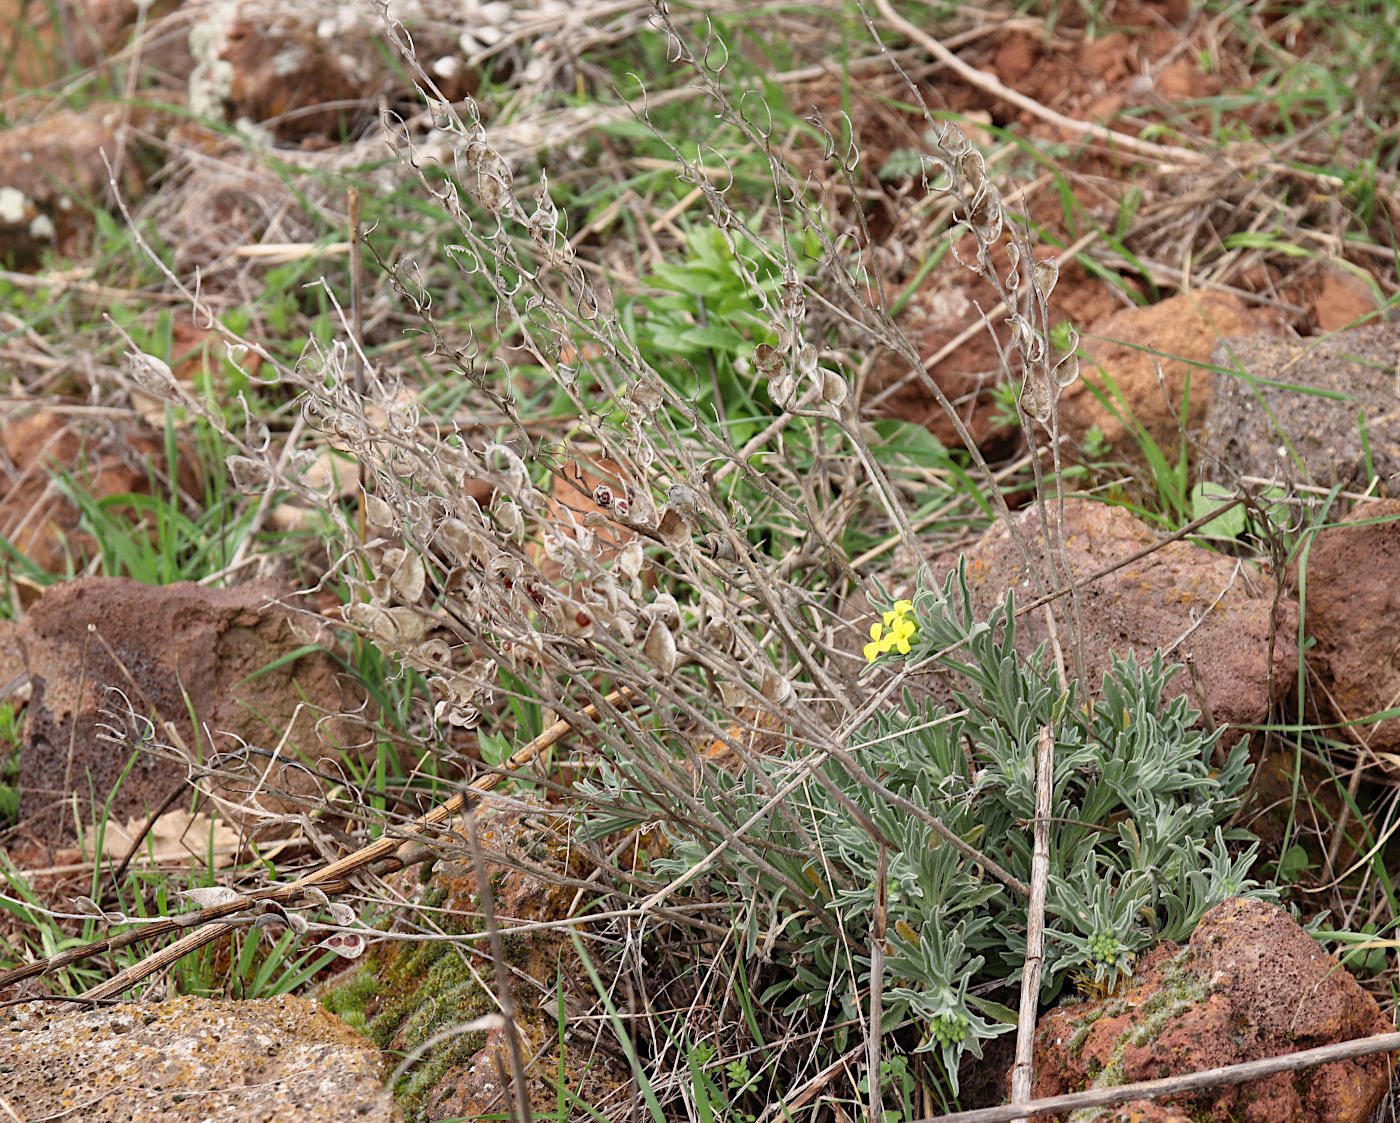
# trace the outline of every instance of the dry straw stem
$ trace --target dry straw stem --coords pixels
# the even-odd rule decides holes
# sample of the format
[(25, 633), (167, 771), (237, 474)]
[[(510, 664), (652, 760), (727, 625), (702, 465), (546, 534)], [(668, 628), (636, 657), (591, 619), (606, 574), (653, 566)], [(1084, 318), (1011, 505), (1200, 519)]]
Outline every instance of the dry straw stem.
[(1031, 895), (1027, 910), (1027, 949), (1022, 977), (1015, 1059), (1012, 1074), (1011, 1103), (1022, 1103), (1030, 1099), (1033, 1075), (1033, 1057), (1039, 993), (1044, 959), (1044, 918), (1049, 876), (1049, 826), (1052, 809), (1052, 792), (1054, 773), (1055, 740), (1051, 727), (1047, 725), (1040, 729), (1037, 752), (1036, 797), (1033, 844)]
[(1153, 1080), (1101, 1088), (1014, 1104), (954, 1113), (912, 1121), (916, 1123), (1007, 1123), (1028, 1115), (1055, 1114), (1128, 1102), (1203, 1091), (1212, 1088), (1244, 1083), (1276, 1074), (1359, 1057), (1400, 1050), (1400, 1032), (1392, 1032), (1264, 1059)]
[[(174, 917), (164, 925), (155, 925), (66, 952), (0, 975), (0, 988), (101, 952), (239, 912), (262, 901), (293, 902), (305, 897), (307, 888), (338, 891), (351, 887), (349, 877), (379, 860), (388, 858), (405, 842), (424, 835), (430, 828), (447, 822), (477, 796), (495, 789), (508, 773), (504, 770), (486, 775), (403, 828), (288, 884), (251, 893), (187, 916)], [(78, 996), (93, 1001), (115, 997), (158, 970), (236, 929), (236, 925), (224, 922), (200, 928)], [(507, 768), (516, 769), (527, 765), (574, 729), (570, 722), (561, 719), (511, 756)], [(625, 688), (607, 694), (605, 704), (630, 706), (634, 694)], [(581, 715), (596, 720), (600, 707), (590, 704)]]

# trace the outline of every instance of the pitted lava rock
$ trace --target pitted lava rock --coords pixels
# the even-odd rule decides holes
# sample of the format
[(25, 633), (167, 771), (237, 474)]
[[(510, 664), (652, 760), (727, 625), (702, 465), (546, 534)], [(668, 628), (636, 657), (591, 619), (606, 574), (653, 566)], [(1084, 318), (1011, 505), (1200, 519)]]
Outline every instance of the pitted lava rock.
[[(1188, 692), (1194, 709), (1209, 708), (1217, 724), (1250, 725), (1265, 720), (1271, 699), (1285, 693), (1296, 671), (1293, 603), (1282, 602), (1270, 661), (1270, 617), (1274, 601), (1272, 582), (1248, 565), (1183, 541), (1173, 541), (1081, 588), (1074, 603), (1067, 595), (1055, 602), (1059, 631), (1071, 674), (1072, 611), (1082, 623), (1088, 685), (1095, 688), (1111, 665), (1111, 655), (1125, 656), (1133, 649), (1144, 659), (1157, 649), (1168, 649), (1169, 660), (1193, 656), (1206, 697), (1194, 694), (1190, 675), (1179, 671), (1168, 685), (1168, 697)], [(1154, 544), (1154, 532), (1123, 508), (1070, 497), (1064, 503), (1063, 566), (1046, 566), (1041, 522), (1034, 506), (1016, 516), (1019, 532), (1043, 573), (1080, 582), (1091, 573)], [(967, 553), (967, 573), (977, 611), (984, 616), (1011, 587), (1020, 606), (1031, 602), (1040, 592), (1006, 526), (1000, 523)], [(1022, 614), (1017, 621), (1017, 648), (1027, 654), (1049, 638), (1042, 610)], [(1059, 554), (1058, 531), (1050, 535)], [(1050, 503), (1052, 527), (1057, 505)]]
[[(1400, 588), (1395, 580), (1400, 571), (1400, 499), (1372, 500), (1358, 505), (1340, 524), (1320, 531), (1306, 557), (1306, 583), (1303, 587), (1297, 566), (1292, 575), (1295, 586), (1306, 590), (1305, 631), (1317, 641), (1307, 653), (1308, 665), (1326, 689), (1319, 693), (1330, 702), (1337, 723), (1361, 720), (1400, 704), (1400, 637), (1395, 624), (1400, 618)], [(1355, 727), (1350, 734), (1377, 751), (1400, 752), (1400, 717)]]
[[(1058, 1095), (1103, 1084), (1135, 1082), (1261, 1059), (1388, 1032), (1393, 1029), (1371, 996), (1278, 905), (1236, 898), (1222, 903), (1204, 916), (1185, 949), (1165, 943), (1147, 955), (1126, 992), (1111, 998), (1058, 1007), (1042, 1017), (1037, 1030), (1034, 1097)], [(1375, 1054), (1172, 1098), (1162, 1109), (1182, 1108), (1192, 1120), (1228, 1123), (1277, 1123), (1306, 1120), (1315, 1123), (1365, 1123), (1390, 1085), (1391, 1060), (1388, 1054)], [(1038, 1116), (1037, 1123), (1048, 1123), (1054, 1116)]]

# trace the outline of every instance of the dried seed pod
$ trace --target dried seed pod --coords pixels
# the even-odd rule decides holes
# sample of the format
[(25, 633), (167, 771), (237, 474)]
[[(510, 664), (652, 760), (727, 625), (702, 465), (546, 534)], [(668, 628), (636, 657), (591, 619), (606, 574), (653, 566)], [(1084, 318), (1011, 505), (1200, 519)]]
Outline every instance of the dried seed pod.
[(362, 498), (366, 515), (366, 520), (369, 525), (377, 527), (393, 527), (393, 512), (388, 503), (375, 494), (366, 492)]
[(668, 629), (674, 633), (679, 631), (681, 626), (681, 613), (675, 597), (668, 593), (659, 593), (644, 612), (649, 620), (659, 620), (666, 625)]
[(771, 380), (781, 374), (784, 366), (784, 358), (778, 349), (767, 343), (760, 343), (755, 350), (753, 361), (755, 369), (760, 376)]
[(641, 543), (634, 539), (624, 546), (618, 555), (618, 571), (625, 577), (634, 582), (638, 579), (644, 562), (644, 555)]
[(256, 494), (262, 492), (273, 477), (270, 466), (264, 462), (240, 455), (231, 455), (226, 458), (226, 465), (235, 489), (243, 494)]
[(163, 400), (179, 398), (178, 385), (171, 369), (167, 363), (156, 357), (137, 350), (129, 350), (123, 355), (128, 375), (144, 391)]
[(764, 698), (778, 705), (787, 705), (795, 696), (795, 690), (790, 679), (769, 668), (765, 667), (760, 691)]
[(329, 913), (333, 922), (340, 926), (348, 926), (356, 922), (356, 912), (351, 906), (342, 902), (325, 901), (320, 902)]
[(817, 371), (820, 378), (820, 394), (824, 402), (835, 407), (842, 405), (848, 396), (848, 386), (846, 380), (835, 371), (822, 367)]
[(718, 684), (722, 703), (732, 712), (737, 712), (745, 706), (751, 703), (751, 697), (749, 693), (737, 684), (722, 681)]
[(524, 462), (518, 454), (507, 446), (493, 443), (484, 450), (484, 459), (487, 470), (497, 476), (504, 487), (513, 494), (517, 493), (528, 487), (530, 483), (528, 473)]
[(785, 411), (790, 410), (796, 403), (796, 381), (789, 373), (783, 373), (779, 377), (768, 380), (767, 391), (774, 404)]
[(504, 500), (497, 504), (493, 511), (493, 518), (498, 528), (507, 538), (519, 541), (523, 539), (525, 527), (524, 518), (518, 505), (510, 500)]
[(451, 662), (451, 649), (445, 640), (438, 638), (433, 638), (424, 641), (417, 649), (416, 654), (421, 661), (429, 666), (440, 667), (448, 667)]
[(689, 545), (691, 533), (691, 529), (687, 519), (674, 508), (668, 506), (663, 511), (657, 527), (657, 534), (668, 547), (675, 551)]
[(649, 626), (643, 644), (643, 653), (658, 674), (668, 675), (674, 672), (679, 660), (674, 635), (662, 620), (654, 619)]
[(1058, 280), (1059, 274), (1059, 268), (1058, 261), (1052, 257), (1035, 263), (1032, 276), (1034, 289), (1038, 297), (1043, 300), (1048, 300)]
[(512, 555), (499, 551), (486, 562), (486, 571), (488, 575), (502, 583), (507, 589), (512, 588), (515, 582), (519, 580), (522, 570), (522, 564), (519, 559)]
[(365, 938), (357, 933), (332, 933), (314, 947), (331, 951), (342, 958), (353, 959), (357, 958), (363, 953), (367, 946)]
[(1079, 357), (1075, 348), (1078, 342), (1078, 335), (1071, 330), (1072, 340), (1070, 346), (1070, 353), (1064, 356), (1055, 366), (1052, 370), (1052, 378), (1056, 385), (1062, 388), (1067, 387), (1076, 381), (1079, 375)]
[(422, 560), (415, 551), (404, 551), (404, 556), (395, 567), (390, 576), (390, 585), (403, 601), (409, 604), (416, 603), (422, 596), (426, 586), (426, 572)]
[(703, 632), (703, 636), (706, 642), (721, 652), (728, 653), (732, 650), (734, 635), (733, 629), (724, 615), (714, 615), (706, 622)]
[(379, 629), (375, 633), (391, 641), (397, 646), (405, 648), (417, 643), (426, 633), (428, 622), (417, 610), (406, 606), (392, 606), (383, 610), (383, 615), (378, 619)]
[(475, 554), (475, 535), (464, 521), (458, 519), (450, 518), (443, 521), (437, 528), (437, 538), (454, 560), (460, 564), (468, 562)]
[(1028, 368), (1022, 386), (1021, 401), (1022, 407), (1036, 420), (1043, 424), (1048, 423), (1053, 407), (1051, 395), (1045, 378), (1034, 369)]
[(1008, 290), (1013, 293), (1017, 292), (1021, 283), (1020, 264), (1020, 248), (1017, 242), (1010, 240), (1005, 247), (1009, 263), (1005, 284)]

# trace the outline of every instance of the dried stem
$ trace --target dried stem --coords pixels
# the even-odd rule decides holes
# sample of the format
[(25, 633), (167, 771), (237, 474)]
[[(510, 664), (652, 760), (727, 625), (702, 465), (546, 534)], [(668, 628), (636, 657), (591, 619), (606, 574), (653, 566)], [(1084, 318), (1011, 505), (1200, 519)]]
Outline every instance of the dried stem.
[(1049, 872), (1049, 834), (1054, 776), (1055, 741), (1052, 726), (1046, 725), (1040, 729), (1036, 758), (1036, 812), (1033, 827), (1033, 846), (1031, 896), (1027, 908), (1027, 949), (1022, 975), (1018, 1016), (1015, 1060), (1012, 1072), (1011, 1103), (1016, 1104), (1029, 1101), (1033, 1078), (1033, 1057), (1039, 993), (1044, 961), (1044, 918)]

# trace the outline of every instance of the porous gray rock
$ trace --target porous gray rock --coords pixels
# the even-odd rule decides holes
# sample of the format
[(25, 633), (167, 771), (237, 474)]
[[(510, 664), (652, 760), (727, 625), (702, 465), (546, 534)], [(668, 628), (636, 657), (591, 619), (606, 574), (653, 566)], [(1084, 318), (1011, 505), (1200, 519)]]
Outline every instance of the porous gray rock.
[(37, 1001), (14, 1006), (0, 1013), (0, 1098), (23, 1109), (25, 1119), (51, 1118), (80, 1119), (90, 1123), (199, 1123), (216, 1118), (221, 1123), (319, 1123), (326, 1120), (396, 1123), (403, 1118), (381, 1081), (383, 1061), (379, 1050), (313, 1001), (286, 995), (262, 1000), (219, 1001), (187, 996), (162, 1002), (79, 1009)]
[(1236, 374), (1217, 373), (1214, 395), (1204, 421), (1201, 464), (1205, 478), (1228, 484), (1239, 474), (1283, 482), (1290, 480), (1326, 488), (1365, 489), (1375, 475), (1382, 496), (1400, 496), (1400, 325), (1384, 323), (1342, 331), (1316, 340), (1293, 340), (1258, 334), (1221, 342), (1212, 355), (1211, 364)]

